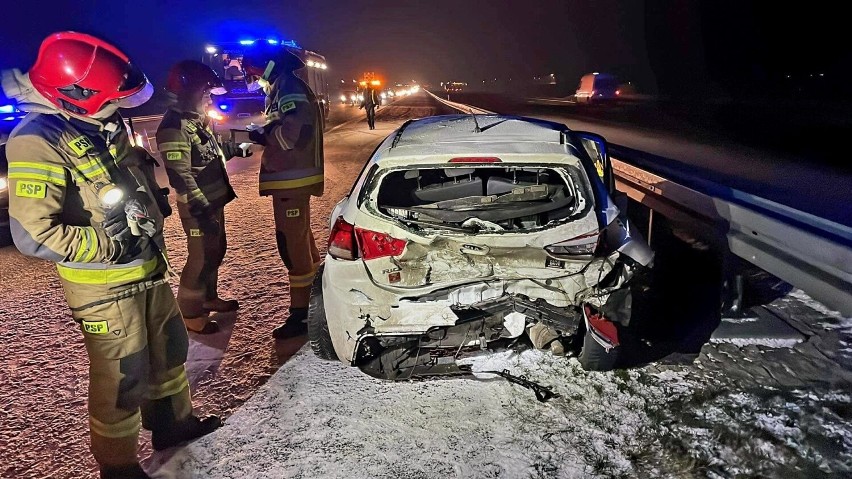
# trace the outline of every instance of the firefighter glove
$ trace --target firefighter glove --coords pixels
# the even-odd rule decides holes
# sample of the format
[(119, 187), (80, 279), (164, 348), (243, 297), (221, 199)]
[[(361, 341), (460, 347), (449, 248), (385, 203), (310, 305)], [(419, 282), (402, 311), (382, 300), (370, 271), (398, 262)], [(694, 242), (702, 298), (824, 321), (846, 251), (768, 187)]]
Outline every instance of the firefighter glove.
[(234, 157), (249, 157), (253, 154), (250, 149), (250, 143), (242, 143), (238, 144), (233, 140), (222, 143), (222, 148), (224, 156), (228, 160)]
[(105, 233), (114, 241), (126, 241), (132, 234), (127, 221), (127, 216), (124, 210), (123, 205), (119, 204), (107, 210), (106, 213), (105, 219), (102, 224)]
[(132, 259), (138, 256), (147, 248), (150, 241), (149, 236), (143, 236), (139, 237), (130, 235), (125, 239), (120, 241), (115, 238), (112, 238), (112, 254), (110, 255), (109, 262), (112, 263), (120, 262), (125, 259)]
[(261, 145), (266, 146), (266, 139), (264, 133), (264, 127), (259, 127), (249, 131), (249, 138), (251, 142)]

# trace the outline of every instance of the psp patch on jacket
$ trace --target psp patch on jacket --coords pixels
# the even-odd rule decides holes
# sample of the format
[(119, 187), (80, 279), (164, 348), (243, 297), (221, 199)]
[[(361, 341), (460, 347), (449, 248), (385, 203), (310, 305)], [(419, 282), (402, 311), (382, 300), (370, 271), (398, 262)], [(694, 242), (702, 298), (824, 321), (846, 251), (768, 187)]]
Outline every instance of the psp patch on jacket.
[(17, 197), (34, 198), (46, 198), (46, 183), (40, 182), (19, 180), (16, 185), (15, 194)]
[(91, 321), (83, 320), (82, 325), (84, 332), (91, 334), (102, 335), (109, 333), (109, 327), (107, 321)]
[(92, 142), (87, 136), (82, 135), (78, 137), (71, 140), (67, 144), (72, 150), (76, 154), (80, 157), (84, 156), (88, 151), (95, 147)]

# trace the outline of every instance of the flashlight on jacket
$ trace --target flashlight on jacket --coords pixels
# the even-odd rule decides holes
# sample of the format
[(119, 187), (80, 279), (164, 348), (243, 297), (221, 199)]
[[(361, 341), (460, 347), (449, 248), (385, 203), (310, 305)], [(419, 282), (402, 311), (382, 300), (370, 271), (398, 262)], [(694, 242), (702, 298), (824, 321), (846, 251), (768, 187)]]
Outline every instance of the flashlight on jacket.
[(111, 183), (102, 183), (96, 184), (97, 196), (102, 206), (109, 209), (119, 204), (124, 198), (125, 194), (123, 190), (116, 185)]

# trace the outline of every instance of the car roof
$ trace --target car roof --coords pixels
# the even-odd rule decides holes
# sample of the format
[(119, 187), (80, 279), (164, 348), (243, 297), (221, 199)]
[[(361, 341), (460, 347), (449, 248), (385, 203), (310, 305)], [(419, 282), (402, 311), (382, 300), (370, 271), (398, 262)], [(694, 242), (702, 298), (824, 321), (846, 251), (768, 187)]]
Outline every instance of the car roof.
[(402, 157), (450, 154), (503, 153), (521, 154), (530, 153), (544, 154), (549, 153), (565, 155), (567, 153), (563, 132), (570, 131), (565, 125), (554, 122), (518, 116), (492, 114), (470, 115), (459, 114), (436, 116), (413, 120), (405, 123), (381, 145), (372, 160), (377, 163)]

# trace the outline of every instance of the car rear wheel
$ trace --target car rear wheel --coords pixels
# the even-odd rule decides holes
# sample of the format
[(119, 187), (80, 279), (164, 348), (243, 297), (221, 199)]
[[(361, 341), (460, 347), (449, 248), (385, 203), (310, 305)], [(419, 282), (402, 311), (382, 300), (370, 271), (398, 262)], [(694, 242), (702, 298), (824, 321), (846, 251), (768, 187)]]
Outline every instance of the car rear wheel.
[(326, 360), (339, 360), (334, 348), (330, 336), (324, 306), (322, 287), (322, 268), (320, 268), (313, 283), (312, 287), (307, 321), (309, 342), (315, 355), (320, 358)]
[(591, 371), (610, 371), (615, 369), (621, 350), (621, 346), (616, 346), (608, 351), (595, 340), (590, 331), (586, 330), (584, 334), (582, 348), (578, 358), (583, 369)]

